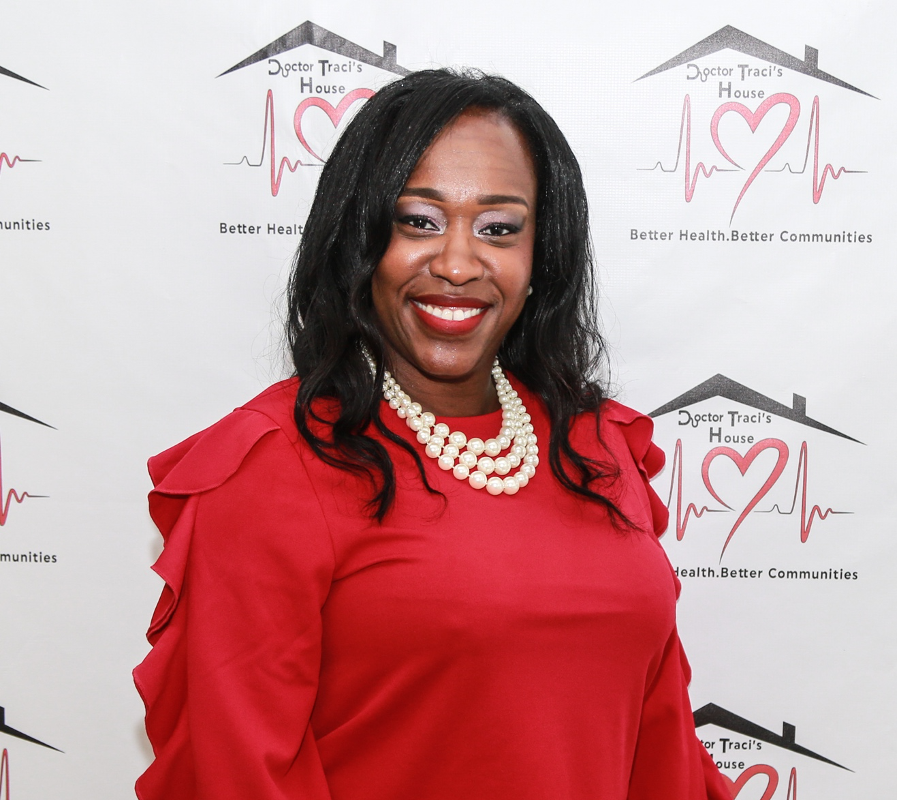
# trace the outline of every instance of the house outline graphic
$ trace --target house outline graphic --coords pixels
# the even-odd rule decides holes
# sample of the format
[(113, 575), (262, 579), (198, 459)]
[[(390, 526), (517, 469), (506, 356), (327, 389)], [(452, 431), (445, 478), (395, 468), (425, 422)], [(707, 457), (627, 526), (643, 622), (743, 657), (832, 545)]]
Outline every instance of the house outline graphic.
[(721, 374), (714, 376), (651, 412), (649, 416), (655, 418), (714, 397), (721, 397), (833, 435), (861, 444), (864, 444), (856, 439), (807, 416), (806, 411), (806, 398), (794, 393), (791, 408)]
[(5, 708), (0, 705), (0, 734), (4, 734), (13, 737), (62, 753), (63, 751), (13, 728), (7, 725), (5, 721)]
[(682, 65), (727, 49), (768, 62), (875, 99), (873, 95), (827, 73), (818, 68), (818, 50), (810, 45), (805, 45), (805, 53), (803, 61), (730, 25), (729, 24), (655, 68), (636, 79), (636, 82)]
[(338, 55), (403, 76), (409, 74), (409, 70), (397, 64), (397, 47), (389, 42), (383, 41), (383, 56), (379, 55), (352, 42), (307, 20), (289, 32), (278, 38), (247, 58), (221, 73), (218, 77), (222, 76), (305, 45), (312, 45)]
[(4, 413), (24, 419), (55, 430), (52, 426), (39, 420), (4, 403), (0, 402), (0, 413)]
[(0, 67), (0, 75), (8, 77), (42, 89), (46, 89), (47, 88), (18, 74), (1, 66)]
[(767, 743), (772, 745), (837, 767), (852, 772), (849, 768), (839, 764), (796, 743), (796, 726), (783, 721), (781, 736), (710, 702), (694, 712), (695, 727), (699, 728), (706, 725), (714, 725), (719, 728)]

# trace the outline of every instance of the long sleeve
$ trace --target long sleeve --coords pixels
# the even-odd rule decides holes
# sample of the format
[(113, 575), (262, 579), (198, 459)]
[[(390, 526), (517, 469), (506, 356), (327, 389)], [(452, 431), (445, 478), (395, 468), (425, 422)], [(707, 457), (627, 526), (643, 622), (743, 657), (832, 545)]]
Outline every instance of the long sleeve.
[[(731, 793), (713, 761), (697, 737), (688, 691), (691, 672), (675, 626), (652, 667), (644, 699), (627, 800), (731, 800)], [(652, 420), (616, 403), (610, 402), (605, 405), (606, 419), (618, 425), (642, 479), (643, 495), (654, 532), (659, 539), (669, 522), (669, 512), (648, 481), (663, 468), (664, 454), (651, 440), (653, 429)], [(670, 565), (670, 579), (674, 585), (677, 599), (681, 587)]]
[(329, 590), (334, 557), (325, 521), (299, 455), (284, 433), (266, 415), (241, 410), (150, 462), (156, 488), (151, 495), (151, 512), (165, 539), (165, 550), (154, 568), (167, 581), (148, 635), (153, 648), (134, 676), (147, 708), (147, 732), (157, 758), (136, 785), (140, 800), (329, 800), (330, 796), (309, 721), (317, 690), (321, 653), (321, 609)]
[(628, 800), (657, 800), (661, 798), (680, 800), (731, 800), (731, 794), (711, 758), (695, 734), (694, 721), (687, 689), (691, 674), (678, 634), (674, 629), (661, 655), (656, 671), (645, 695), (629, 791)]

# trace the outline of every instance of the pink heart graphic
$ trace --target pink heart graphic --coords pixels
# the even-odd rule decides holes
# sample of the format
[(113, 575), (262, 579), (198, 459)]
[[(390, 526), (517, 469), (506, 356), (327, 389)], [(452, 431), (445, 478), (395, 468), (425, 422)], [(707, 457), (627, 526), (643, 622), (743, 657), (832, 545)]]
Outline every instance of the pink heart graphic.
[(721, 553), (721, 559), (735, 532), (747, 516), (772, 487), (783, 472), (789, 457), (788, 447), (783, 441), (771, 438), (762, 440), (753, 445), (743, 457), (730, 447), (718, 447), (709, 451), (703, 460), (702, 469), (702, 478), (707, 489), (716, 500), (727, 508), (731, 508), (718, 494), (712, 485), (709, 474), (710, 465), (717, 456), (725, 456), (732, 460), (743, 476), (758, 455), (769, 448), (778, 451), (778, 458), (765, 482), (744, 508), (729, 533)]
[(345, 113), (356, 101), (369, 99), (374, 93), (371, 89), (359, 88), (347, 93), (335, 108), (328, 101), (316, 96), (310, 97), (299, 104), (294, 115), (294, 128), (298, 138), (307, 151), (321, 162), (325, 161), (309, 144), (302, 129), (302, 117), (310, 107), (316, 107), (322, 109), (328, 116), (334, 127), (338, 126)]
[(775, 769), (769, 765), (757, 764), (743, 771), (735, 781), (733, 781), (725, 775), (722, 776), (730, 791), (734, 800), (744, 787), (750, 780), (758, 775), (764, 775), (767, 779), (767, 784), (760, 800), (772, 800), (779, 781), (778, 775)]
[(720, 141), (718, 128), (720, 120), (726, 113), (733, 111), (741, 115), (754, 133), (767, 112), (776, 105), (785, 104), (789, 106), (789, 115), (779, 135), (755, 167), (743, 187), (733, 208), (731, 219), (746, 192), (757, 176), (782, 146), (794, 129), (800, 114), (800, 102), (795, 96), (787, 93), (777, 93), (764, 100), (755, 112), (738, 102), (726, 102), (718, 108), (711, 121), (711, 135), (714, 143), (721, 154), (736, 167), (741, 167), (728, 154)]

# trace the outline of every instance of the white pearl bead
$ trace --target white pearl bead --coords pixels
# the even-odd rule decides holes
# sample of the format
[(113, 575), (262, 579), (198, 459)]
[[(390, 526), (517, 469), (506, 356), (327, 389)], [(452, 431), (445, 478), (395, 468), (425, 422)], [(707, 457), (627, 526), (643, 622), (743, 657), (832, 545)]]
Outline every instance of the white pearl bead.
[(455, 431), (450, 434), (448, 438), (450, 443), (454, 445), (459, 448), (464, 447), (467, 442), (467, 437), (463, 432)]
[(539, 446), (534, 444), (532, 445), (528, 445), (526, 449), (526, 454), (537, 455), (539, 451)]
[(446, 444), (442, 449), (443, 454), (451, 457), (454, 459), (459, 456), (459, 451), (458, 447), (453, 444)]
[(468, 467), (464, 464), (458, 463), (453, 468), (453, 474), (455, 478), (459, 480), (463, 480), (468, 479), (470, 472)]
[(503, 450), (509, 448), (511, 445), (511, 440), (508, 436), (500, 435), (497, 440), (502, 451)]
[(400, 404), (398, 399), (394, 396), (389, 399), (388, 405), (394, 410), (398, 409)]
[(509, 439), (513, 437), (514, 433), (513, 428), (507, 427), (502, 427), (499, 434), (499, 439), (503, 438), (507, 438)]
[(477, 463), (478, 469), (488, 476), (495, 470), (495, 463), (492, 458), (484, 455)]
[(409, 407), (409, 412), (415, 416), (421, 415), (423, 409), (421, 405), (416, 402), (412, 402)]
[(531, 417), (529, 414), (525, 412), (521, 414), (521, 421), (523, 424), (530, 423), (531, 421)]
[(527, 423), (523, 425), (524, 432), (527, 434), (532, 434), (534, 430), (534, 429), (531, 423)]
[(405, 419), (407, 415), (406, 408), (400, 405), (396, 410), (397, 415), (402, 419)]
[(504, 489), (504, 485), (502, 479), (497, 477), (493, 477), (488, 479), (486, 486), (487, 492), (492, 495), (496, 496), (503, 493)]
[(461, 463), (469, 468), (473, 468), (477, 463), (477, 456), (468, 450), (465, 450), (459, 457)]
[(534, 477), (535, 473), (535, 468), (532, 464), (528, 464), (524, 463), (520, 468), (520, 472), (530, 479)]
[(409, 408), (412, 404), (410, 397), (406, 393), (402, 392), (399, 397), (400, 405), (404, 408)]
[(528, 454), (523, 458), (524, 464), (529, 464), (533, 466), (533, 467), (537, 467), (539, 463), (539, 459), (537, 455)]
[(527, 475), (521, 471), (514, 476), (518, 482), (518, 486), (521, 488), (525, 487), (529, 481), (529, 479)]
[(488, 481), (488, 479), (486, 475), (480, 471), (475, 471), (469, 475), (469, 484), (475, 489), (481, 489), (485, 487)]
[(517, 494), (519, 488), (519, 484), (516, 478), (511, 476), (503, 478), (503, 492), (509, 495)]
[(420, 418), (416, 416), (410, 416), (406, 418), (406, 423), (411, 430), (415, 431), (419, 431), (423, 428), (423, 424)]
[(482, 439), (478, 438), (471, 438), (467, 443), (467, 449), (471, 452), (478, 456), (484, 452), (485, 448), (485, 444)]
[(512, 453), (507, 456), (507, 459), (512, 469), (516, 469), (521, 464), (521, 458)]
[(508, 459), (504, 457), (495, 458), (494, 469), (497, 475), (505, 475), (511, 471), (511, 465)]
[(445, 442), (444, 438), (439, 436), (433, 435), (428, 441), (429, 444), (439, 445), (440, 449), (444, 446)]
[[(527, 445), (533, 445), (537, 443), (537, 438), (533, 433), (529, 433), (526, 438)], [(528, 426), (531, 427), (533, 426)]]
[(430, 412), (424, 412), (421, 414), (421, 418), (424, 424), (429, 427), (433, 427), (436, 423), (436, 418), (434, 414)]
[(422, 428), (418, 431), (416, 439), (422, 444), (428, 444), (430, 437), (430, 428)]
[(490, 439), (485, 442), (485, 453), (489, 456), (493, 457), (498, 455), (501, 451), (501, 447), (499, 443), (496, 439)]
[(450, 432), (449, 426), (444, 423), (437, 423), (434, 427), (434, 433), (439, 436), (444, 438), (449, 436)]
[(454, 465), (454, 459), (450, 456), (444, 455), (440, 455), (438, 458), (437, 463), (440, 468), (447, 471), (453, 469)]
[(526, 455), (526, 447), (519, 444), (515, 444), (511, 449), (511, 454), (521, 459)]
[(442, 450), (442, 446), (431, 442), (426, 446), (425, 451), (426, 455), (431, 458), (438, 458), (441, 454)]

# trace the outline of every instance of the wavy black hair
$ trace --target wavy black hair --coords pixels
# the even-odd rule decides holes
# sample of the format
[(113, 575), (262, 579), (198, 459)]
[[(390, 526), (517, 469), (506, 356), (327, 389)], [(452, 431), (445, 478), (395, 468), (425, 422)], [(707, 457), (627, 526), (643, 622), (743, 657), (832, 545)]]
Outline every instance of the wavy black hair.
[[(534, 291), (499, 349), (501, 365), (542, 398), (552, 421), (547, 461), (564, 488), (608, 508), (613, 519), (626, 521), (613, 502), (595, 489), (597, 480), (616, 477), (616, 467), (586, 457), (571, 446), (570, 429), (574, 415), (587, 410), (597, 414), (604, 393), (598, 379), (604, 358), (604, 345), (596, 324), (595, 289), (586, 197), (578, 161), (554, 120), (528, 93), (504, 78), (476, 72), (439, 69), (415, 72), (384, 87), (363, 105), (339, 139), (323, 169), (294, 263), (288, 290), (287, 338), (300, 384), (294, 412), (298, 430), (319, 458), (338, 468), (365, 475), (372, 481), (371, 514), (381, 521), (396, 497), (394, 468), (386, 447), (368, 433), (372, 428), (412, 456), (427, 490), (436, 493), (428, 482), (418, 450), (386, 428), (379, 414), (384, 365), (384, 348), (372, 304), (371, 279), (390, 242), (396, 201), (422, 155), (440, 132), (468, 108), (501, 114), (515, 126), (529, 147), (537, 178), (536, 228), (531, 285)], [(377, 364), (375, 376), (361, 350), (363, 343)], [(319, 400), (336, 399), (325, 407), (331, 410), (322, 413)]]

